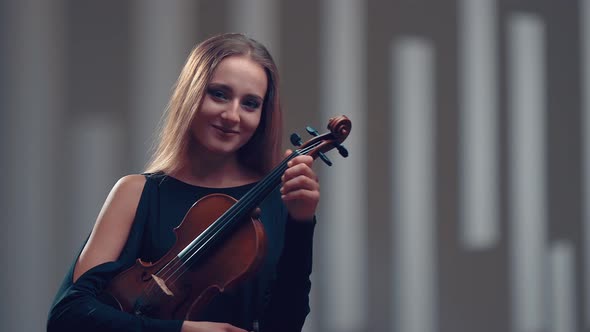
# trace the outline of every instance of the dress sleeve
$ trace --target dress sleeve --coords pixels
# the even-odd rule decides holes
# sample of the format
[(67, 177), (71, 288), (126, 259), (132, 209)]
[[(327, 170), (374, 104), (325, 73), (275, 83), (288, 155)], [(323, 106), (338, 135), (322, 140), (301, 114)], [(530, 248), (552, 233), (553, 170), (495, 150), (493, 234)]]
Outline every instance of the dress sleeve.
[(302, 222), (294, 221), (289, 216), (286, 223), (284, 247), (278, 263), (276, 279), (273, 284), (271, 290), (270, 301), (267, 306), (261, 324), (261, 331), (268, 332), (282, 331), (286, 332), (301, 331), (306, 317), (310, 313), (309, 294), (311, 287), (310, 275), (312, 271), (312, 255), (313, 233), (316, 221)]
[(176, 320), (161, 320), (136, 316), (120, 311), (98, 300), (98, 296), (107, 283), (123, 269), (118, 261), (101, 264), (90, 270), (63, 291), (50, 311), (47, 328), (47, 332), (60, 331), (93, 331), (126, 332), (132, 331), (141, 332), (176, 332), (180, 331), (183, 322)]
[(136, 316), (123, 312), (100, 301), (99, 296), (110, 280), (119, 273), (134, 264), (135, 260), (139, 255), (144, 225), (151, 208), (150, 200), (157, 198), (157, 185), (147, 178), (138, 206), (135, 219), (125, 246), (118, 260), (101, 264), (89, 270), (73, 282), (73, 273), (77, 257), (67, 273), (50, 310), (47, 325), (47, 332), (67, 331), (110, 332), (177, 332), (181, 330), (183, 320), (162, 320)]

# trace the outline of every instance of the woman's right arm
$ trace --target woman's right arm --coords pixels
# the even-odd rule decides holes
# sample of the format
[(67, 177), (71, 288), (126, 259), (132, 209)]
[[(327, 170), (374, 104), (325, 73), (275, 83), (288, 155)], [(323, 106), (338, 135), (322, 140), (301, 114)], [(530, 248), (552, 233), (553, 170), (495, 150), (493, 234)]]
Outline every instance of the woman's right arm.
[(115, 261), (118, 259), (130, 233), (131, 229), (139, 202), (146, 180), (144, 176), (140, 175), (129, 175), (120, 179), (115, 185), (109, 194), (100, 212), (90, 236), (79, 257), (74, 270), (73, 278), (73, 282), (76, 282), (80, 276), (92, 268), (106, 262)]
[(172, 331), (177, 332), (181, 330), (182, 321), (162, 320), (136, 316), (123, 312), (101, 302), (97, 297), (112, 278), (125, 268), (132, 264), (133, 260), (124, 261), (120, 256), (131, 232), (135, 215), (146, 181), (144, 175), (129, 175), (120, 179), (114, 186), (107, 198), (100, 212), (90, 236), (75, 264), (73, 272), (69, 273), (49, 314), (47, 331), (110, 331), (114, 332), (123, 331)]
[(114, 186), (107, 198), (100, 212), (90, 236), (77, 260), (71, 276), (72, 282), (68, 288), (63, 291), (60, 298), (54, 305), (50, 313), (47, 328), (48, 332), (70, 330), (127, 332), (131, 331), (154, 332), (175, 331), (188, 332), (211, 331), (244, 332), (230, 325), (204, 322), (193, 322), (177, 320), (163, 320), (131, 315), (116, 309), (99, 301), (97, 296), (113, 277), (133, 261), (123, 262), (120, 256), (128, 240), (146, 181), (144, 175), (129, 175), (120, 179)]

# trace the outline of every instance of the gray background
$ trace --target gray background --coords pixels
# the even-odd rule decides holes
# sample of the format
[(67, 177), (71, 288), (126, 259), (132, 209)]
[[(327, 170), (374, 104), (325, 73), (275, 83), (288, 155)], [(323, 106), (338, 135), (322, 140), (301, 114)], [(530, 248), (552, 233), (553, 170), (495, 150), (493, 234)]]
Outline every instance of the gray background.
[[(588, 1), (516, 1), (500, 0), (428, 1), (380, 0), (220, 1), (65, 1), (0, 1), (0, 167), (1, 254), (4, 271), (0, 274), (0, 331), (42, 331), (57, 286), (88, 233), (111, 186), (124, 174), (141, 172), (173, 83), (192, 45), (216, 33), (232, 31), (246, 32), (269, 46), (281, 69), (286, 135), (312, 125), (323, 131), (329, 116), (348, 114), (353, 122), (353, 132), (346, 143), (352, 156), (345, 160), (332, 153), (333, 168), (317, 163), (323, 189), (316, 235), (311, 314), (304, 331), (402, 331), (406, 332), (519, 331), (590, 331), (589, 219), (590, 157), (587, 134), (590, 102), (590, 38)], [(482, 159), (473, 178), (467, 175), (468, 167)], [(476, 194), (465, 194), (464, 185), (469, 183)], [(475, 205), (475, 215), (464, 212)], [(483, 197), (477, 205), (469, 199)]]

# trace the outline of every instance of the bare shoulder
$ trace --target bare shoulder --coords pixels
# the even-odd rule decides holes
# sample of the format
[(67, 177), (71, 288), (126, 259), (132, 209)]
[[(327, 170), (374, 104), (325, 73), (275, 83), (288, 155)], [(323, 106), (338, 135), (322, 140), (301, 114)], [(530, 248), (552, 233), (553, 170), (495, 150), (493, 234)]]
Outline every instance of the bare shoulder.
[[(118, 180), (113, 187), (106, 200), (97, 221), (99, 221), (102, 214), (107, 212), (111, 209), (117, 210), (116, 213), (120, 213), (132, 208), (135, 210), (140, 199), (146, 180), (143, 175), (135, 174), (131, 174), (123, 177)], [(123, 211), (119, 210), (123, 209)]]
[(74, 273), (74, 281), (85, 272), (95, 266), (103, 263), (116, 260), (119, 256), (126, 242), (135, 217), (135, 213), (145, 185), (146, 179), (143, 175), (133, 174), (122, 177), (116, 182), (105, 201), (97, 218), (91, 234), (78, 260)]
[(118, 180), (114, 186), (112, 190), (121, 191), (130, 194), (141, 194), (146, 181), (145, 175), (135, 174), (131, 174), (123, 177)]

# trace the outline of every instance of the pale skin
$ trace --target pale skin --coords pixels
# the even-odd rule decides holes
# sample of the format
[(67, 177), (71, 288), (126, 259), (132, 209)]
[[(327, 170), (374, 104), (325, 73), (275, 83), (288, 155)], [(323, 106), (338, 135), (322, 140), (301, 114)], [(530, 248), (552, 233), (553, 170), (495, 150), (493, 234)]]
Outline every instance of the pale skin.
[[(238, 162), (237, 152), (252, 136), (260, 121), (263, 97), (267, 89), (266, 75), (261, 66), (244, 56), (232, 56), (223, 60), (214, 72), (209, 89), (197, 116), (192, 124), (190, 156), (185, 158), (179, 171), (170, 175), (188, 183), (209, 187), (223, 187), (238, 186), (259, 180), (261, 177), (249, 171)], [(145, 182), (145, 176), (135, 174), (123, 177), (114, 186), (107, 198), (100, 212), (90, 237), (79, 258), (74, 271), (74, 282), (83, 274), (93, 267), (103, 263), (117, 260), (127, 240)], [(308, 222), (312, 220), (319, 202), (320, 195), (318, 177), (312, 168), (313, 160), (310, 156), (298, 156), (290, 161), (282, 177), (281, 193), (283, 202), (292, 218), (298, 222)], [(223, 323), (184, 321), (181, 332), (244, 332), (245, 330)], [(286, 150), (285, 157), (292, 151)]]

